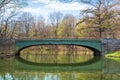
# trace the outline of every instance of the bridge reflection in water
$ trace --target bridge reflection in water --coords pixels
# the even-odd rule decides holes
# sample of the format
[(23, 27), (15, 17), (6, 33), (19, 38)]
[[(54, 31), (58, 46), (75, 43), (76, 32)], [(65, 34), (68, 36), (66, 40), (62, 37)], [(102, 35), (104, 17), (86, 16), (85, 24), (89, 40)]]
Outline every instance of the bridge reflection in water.
[[(31, 71), (33, 72), (37, 72), (35, 71), (39, 72), (36, 74), (42, 73), (42, 76), (44, 73), (44, 78), (48, 78), (48, 80), (57, 80), (55, 79), (65, 80), (67, 79), (72, 80), (76, 80), (80, 79), (79, 80), (83, 79), (84, 80), (88, 80), (88, 77), (90, 78), (89, 80), (119, 80), (120, 76), (119, 77), (120, 73), (120, 63), (119, 66), (118, 63), (107, 59), (105, 59), (106, 63), (104, 63), (102, 59), (104, 58), (100, 57), (95, 57), (92, 59), (86, 62), (77, 64), (75, 65), (63, 64), (59, 65), (58, 63), (58, 65), (54, 64), (50, 65), (44, 64), (37, 64), (29, 62), (26, 61), (19, 57), (16, 57), (16, 63), (15, 68), (20, 72), (25, 71), (23, 72), (28, 72), (29, 76)], [(115, 66), (116, 66), (117, 65), (118, 65), (117, 67), (115, 70)], [(110, 63), (112, 64), (107, 64)], [(64, 73), (64, 77), (63, 75)], [(113, 71), (115, 72), (112, 72)], [(54, 79), (53, 78), (54, 76)], [(67, 78), (68, 77), (70, 78)]]
[(101, 61), (101, 57), (95, 57), (92, 59), (85, 62), (79, 63), (65, 64), (58, 64), (54, 63), (52, 64), (38, 63), (32, 62), (25, 60), (20, 57), (16, 57), (16, 63), (17, 63), (15, 67), (18, 69), (28, 70), (26, 69), (30, 70), (28, 69), (32, 70), (43, 71), (101, 71), (102, 70), (101, 63), (102, 65)]
[(86, 62), (80, 64), (80, 63), (75, 65), (71, 65), (67, 64), (57, 65), (56, 64), (54, 65), (38, 64), (32, 63), (23, 59), (19, 57), (11, 58), (7, 59), (0, 59), (0, 80), (89, 80), (119, 80), (120, 78), (120, 63), (115, 61), (111, 60), (101, 57), (95, 57), (91, 59)]

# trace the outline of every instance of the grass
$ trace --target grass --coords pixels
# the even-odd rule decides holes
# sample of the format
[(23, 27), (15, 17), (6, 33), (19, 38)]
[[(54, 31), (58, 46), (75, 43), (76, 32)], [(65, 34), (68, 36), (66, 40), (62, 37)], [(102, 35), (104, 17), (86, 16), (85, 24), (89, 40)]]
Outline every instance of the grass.
[(117, 52), (110, 52), (106, 54), (106, 57), (113, 57), (120, 58), (120, 51), (115, 51)]
[(112, 59), (116, 61), (119, 61), (120, 63), (120, 51), (116, 51), (114, 52), (108, 52), (105, 56), (110, 59)]

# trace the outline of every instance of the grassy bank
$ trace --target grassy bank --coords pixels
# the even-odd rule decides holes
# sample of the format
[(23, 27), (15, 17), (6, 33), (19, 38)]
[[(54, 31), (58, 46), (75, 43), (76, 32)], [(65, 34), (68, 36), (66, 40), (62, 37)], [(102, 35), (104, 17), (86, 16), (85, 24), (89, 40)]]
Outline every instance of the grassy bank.
[(120, 51), (117, 51), (113, 52), (109, 52), (104, 56), (106, 57), (120, 62)]

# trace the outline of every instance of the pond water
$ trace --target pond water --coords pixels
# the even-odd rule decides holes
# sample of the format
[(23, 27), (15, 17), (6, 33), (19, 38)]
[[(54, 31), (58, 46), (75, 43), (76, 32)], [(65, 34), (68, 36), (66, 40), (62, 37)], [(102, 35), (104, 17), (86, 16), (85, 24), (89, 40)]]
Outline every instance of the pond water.
[[(120, 80), (120, 62), (105, 58), (106, 57), (95, 57), (88, 53), (86, 54), (82, 54), (78, 51), (76, 55), (74, 52), (70, 54), (75, 54), (73, 55), (67, 54), (71, 52), (67, 51), (57, 51), (57, 55), (55, 50), (55, 53), (48, 50), (45, 53), (45, 51), (38, 53), (39, 52), (34, 53), (33, 54), (31, 50), (28, 55), (28, 52), (22, 51), (20, 57), (13, 57), (0, 59), (0, 80)], [(48, 54), (49, 52), (49, 56)]]

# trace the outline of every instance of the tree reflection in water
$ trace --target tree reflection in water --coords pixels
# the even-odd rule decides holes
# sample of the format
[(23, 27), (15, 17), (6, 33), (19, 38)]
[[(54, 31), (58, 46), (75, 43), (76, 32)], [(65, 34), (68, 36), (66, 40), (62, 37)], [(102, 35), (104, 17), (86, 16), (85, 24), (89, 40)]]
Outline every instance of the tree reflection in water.
[(73, 45), (69, 46), (65, 45), (67, 46), (63, 46), (65, 47), (61, 49), (61, 46), (57, 46), (57, 49), (55, 49), (56, 44), (55, 46), (50, 46), (50, 45), (48, 46), (34, 46), (24, 50), (20, 53), (22, 58), (29, 61), (37, 63), (59, 63), (57, 64), (62, 63), (62, 64), (71, 63), (78, 63), (87, 61), (93, 58), (93, 54), (92, 56), (93, 52), (90, 50), (82, 47), (78, 47), (77, 45), (77, 47)]
[(11, 74), (12, 73), (0, 73), (0, 80), (119, 80), (120, 78), (120, 74), (104, 74), (100, 72), (83, 72), (85, 73), (77, 72), (52, 72), (54, 73), (50, 72), (35, 72), (27, 71), (29, 72), (25, 71), (15, 71), (15, 72)]

